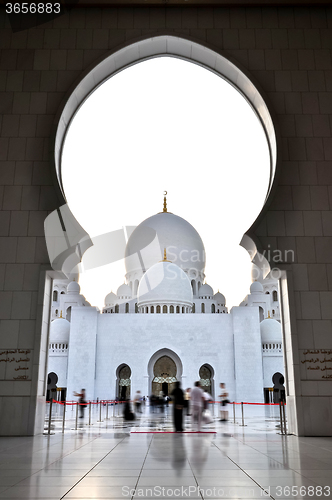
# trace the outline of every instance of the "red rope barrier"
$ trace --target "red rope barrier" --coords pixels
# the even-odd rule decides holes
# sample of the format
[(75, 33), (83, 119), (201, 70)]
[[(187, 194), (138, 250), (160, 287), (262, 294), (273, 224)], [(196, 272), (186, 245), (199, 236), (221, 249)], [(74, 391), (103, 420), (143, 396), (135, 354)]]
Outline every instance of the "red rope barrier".
[[(58, 401), (53, 399), (53, 403), (59, 404), (62, 405), (66, 404), (67, 406), (74, 405), (86, 405), (90, 404), (95, 405), (102, 404), (104, 405), (109, 404), (113, 405), (126, 403), (124, 401), (108, 400), (92, 401), (88, 401), (84, 403), (82, 403), (75, 401)], [(241, 405), (242, 403), (246, 405), (251, 405), (272, 406), (279, 406), (279, 403), (265, 403), (237, 402), (229, 402), (228, 404), (233, 405), (231, 404)], [(220, 401), (211, 401), (208, 403), (220, 404)], [(50, 403), (50, 401), (46, 401), (46, 403)], [(286, 406), (286, 402), (284, 402), (285, 407)]]
[[(260, 403), (242, 402), (230, 402), (227, 404), (232, 404), (241, 405), (242, 403), (248, 405), (257, 405), (272, 406), (274, 405), (279, 406), (279, 403)], [(212, 401), (209, 403), (213, 403), (220, 404), (220, 401)], [(285, 405), (287, 404), (285, 403), (284, 403)]]

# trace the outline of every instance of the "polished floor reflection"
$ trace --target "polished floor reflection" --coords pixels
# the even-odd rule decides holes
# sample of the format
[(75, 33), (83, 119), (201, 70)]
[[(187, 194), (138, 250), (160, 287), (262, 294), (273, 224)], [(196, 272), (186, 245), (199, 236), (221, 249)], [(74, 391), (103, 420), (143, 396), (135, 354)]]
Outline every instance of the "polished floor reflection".
[[(171, 423), (170, 413), (151, 415), (146, 412), (136, 421), (135, 426), (123, 425), (121, 417), (111, 416), (109, 420), (88, 426), (85, 418), (77, 431), (68, 428), (63, 435), (55, 418), (54, 435), (18, 438), (0, 438), (0, 499), (81, 499), (184, 498), (215, 499), (310, 498), (329, 497), (332, 484), (332, 438), (302, 438), (280, 435), (274, 415), (248, 416), (245, 428), (234, 422), (219, 422), (216, 415), (213, 423), (202, 430), (214, 429), (215, 433), (190, 434), (154, 433), (144, 433), (144, 429), (168, 429)], [(186, 425), (190, 428), (189, 418)]]

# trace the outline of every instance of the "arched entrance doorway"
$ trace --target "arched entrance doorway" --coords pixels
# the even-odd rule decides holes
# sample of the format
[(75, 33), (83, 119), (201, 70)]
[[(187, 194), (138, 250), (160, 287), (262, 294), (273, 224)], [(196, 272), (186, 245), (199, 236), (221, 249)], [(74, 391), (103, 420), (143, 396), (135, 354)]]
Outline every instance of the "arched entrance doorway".
[(175, 386), (177, 372), (177, 368), (175, 362), (168, 356), (162, 356), (155, 362), (153, 370), (154, 376), (152, 383), (152, 394), (159, 395), (161, 390), (165, 397), (171, 393)]
[(207, 392), (214, 398), (214, 382), (213, 378), (214, 374), (213, 370), (211, 366), (207, 364), (205, 364), (200, 367), (199, 372), (199, 376), (202, 389)]
[(123, 400), (130, 399), (131, 389), (131, 371), (130, 367), (126, 364), (123, 364), (118, 367), (117, 372), (117, 389), (116, 393), (119, 400)]
[[(202, 48), (191, 41), (167, 35), (145, 40), (131, 46), (126, 47), (104, 60), (89, 73), (71, 95), (63, 111), (57, 133), (55, 144), (55, 161), (60, 185), (62, 189), (61, 170), (61, 150), (68, 125), (77, 109), (89, 93), (93, 91), (96, 86), (113, 74), (141, 60), (164, 55), (170, 55), (195, 62), (220, 75), (234, 85), (246, 98), (256, 112), (258, 117), (262, 124), (268, 141), (271, 155), (271, 162), (270, 166), (271, 176), (269, 190), (272, 183), (276, 160), (276, 140), (272, 120), (265, 102), (251, 81), (234, 65), (220, 55), (206, 48)], [(250, 237), (244, 237), (241, 243), (244, 248), (251, 249), (253, 242)], [(117, 64), (113, 66), (115, 70), (110, 70), (111, 64), (116, 58)], [(53, 264), (59, 256), (57, 255), (50, 259)], [(92, 73), (95, 73), (96, 78), (92, 78)], [(257, 249), (252, 255), (258, 254)], [(64, 236), (65, 246), (67, 241)], [(79, 242), (79, 237), (74, 240)], [(73, 244), (73, 254), (75, 249)]]
[(183, 367), (180, 357), (172, 350), (167, 348), (163, 348), (155, 352), (151, 357), (148, 364), (149, 388), (149, 394), (154, 394), (159, 395), (159, 393), (163, 388), (162, 384), (168, 384), (164, 386), (164, 390), (167, 390), (169, 395), (173, 389), (175, 381), (182, 381)]

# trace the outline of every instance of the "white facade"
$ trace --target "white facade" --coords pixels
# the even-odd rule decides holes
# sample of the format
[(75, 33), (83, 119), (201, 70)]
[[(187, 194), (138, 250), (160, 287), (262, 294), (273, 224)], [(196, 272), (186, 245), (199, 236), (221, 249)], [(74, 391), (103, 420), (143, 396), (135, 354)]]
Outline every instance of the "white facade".
[(241, 306), (252, 306), (254, 305), (260, 308), (260, 320), (270, 317), (280, 322), (279, 294), (277, 281), (272, 279), (261, 279), (255, 282), (251, 285), (250, 294), (247, 296), (245, 298), (241, 304)]
[[(186, 221), (168, 212), (164, 202), (164, 211), (146, 220), (133, 231), (128, 241), (125, 258), (127, 282), (119, 287), (116, 293), (107, 294), (103, 311), (89, 305), (81, 294), (78, 282), (55, 280), (52, 313), (54, 320), (51, 325), (49, 348), (49, 372), (54, 371), (59, 377), (58, 387), (67, 387), (67, 399), (72, 399), (73, 392), (85, 388), (88, 399), (110, 399), (141, 390), (142, 395), (151, 395), (153, 382), (167, 391), (172, 380), (180, 380), (184, 388), (193, 386), (194, 381), (201, 379), (211, 392), (213, 397), (217, 399), (219, 383), (225, 382), (231, 401), (263, 402), (263, 388), (272, 388), (272, 375), (277, 371), (284, 373), (280, 322), (268, 318), (271, 310), (271, 298), (277, 289), (277, 282), (253, 282), (250, 293), (241, 305), (228, 311), (225, 298), (219, 291), (215, 293), (209, 285), (204, 283), (205, 252), (203, 243), (195, 229)], [(171, 358), (172, 373), (161, 372), (158, 363)], [(275, 338), (271, 345), (278, 345), (278, 349), (268, 349), (269, 342), (263, 340), (271, 329)], [(274, 310), (279, 320), (279, 308), (278, 301), (274, 301)], [(67, 342), (61, 340), (65, 336), (62, 332), (67, 331)]]

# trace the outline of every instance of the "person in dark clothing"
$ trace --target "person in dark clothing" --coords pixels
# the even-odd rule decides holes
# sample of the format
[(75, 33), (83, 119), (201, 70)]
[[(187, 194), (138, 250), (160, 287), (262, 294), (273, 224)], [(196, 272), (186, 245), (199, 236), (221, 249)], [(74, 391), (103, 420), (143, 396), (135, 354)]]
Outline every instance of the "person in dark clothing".
[(82, 393), (78, 393), (74, 392), (74, 396), (79, 398), (78, 405), (79, 403), (80, 417), (80, 418), (84, 418), (84, 409), (86, 408), (87, 404), (85, 392), (85, 389), (82, 389), (81, 392)]
[(183, 432), (183, 416), (184, 398), (184, 394), (181, 388), (181, 384), (178, 380), (175, 384), (175, 387), (171, 394), (173, 402), (173, 421), (174, 427), (176, 432)]
[(135, 416), (133, 412), (131, 411), (130, 400), (126, 400), (125, 404), (124, 405), (123, 416), (125, 420), (130, 421), (135, 420)]

